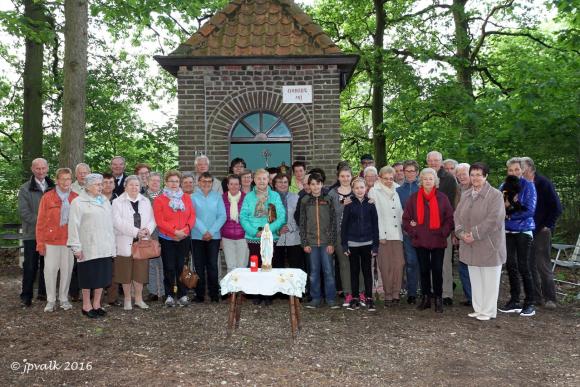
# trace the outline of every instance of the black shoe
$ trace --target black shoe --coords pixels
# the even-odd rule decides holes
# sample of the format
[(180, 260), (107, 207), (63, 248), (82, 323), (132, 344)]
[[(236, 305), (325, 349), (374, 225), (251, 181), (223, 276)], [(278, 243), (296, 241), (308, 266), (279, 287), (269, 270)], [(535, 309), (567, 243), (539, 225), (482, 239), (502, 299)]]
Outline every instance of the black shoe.
[(69, 295), (70, 301), (73, 302), (79, 302), (80, 300), (78, 293), (77, 295)]
[(119, 307), (123, 306), (123, 302), (122, 304), (119, 300), (115, 300), (114, 302), (110, 302), (108, 303), (110, 306)]
[(46, 295), (40, 294), (38, 294), (36, 299), (40, 301), (46, 301), (47, 299)]
[(89, 318), (93, 319), (98, 317), (98, 315), (96, 311), (92, 309), (88, 311), (82, 310), (81, 310), (83, 315)]
[(349, 306), (346, 308), (349, 310), (356, 310), (360, 308), (360, 303), (358, 299), (356, 298), (352, 298), (349, 303)]
[(420, 304), (417, 307), (418, 310), (423, 310), (432, 308), (431, 307), (431, 297), (429, 296), (423, 296), (422, 295)]
[(154, 294), (149, 294), (147, 297), (147, 302), (155, 302), (159, 300), (159, 296), (158, 296)]
[(520, 313), (520, 316), (525, 317), (530, 317), (535, 315), (536, 313), (534, 305), (528, 304), (530, 305), (524, 305), (524, 306)]
[(219, 303), (220, 301), (221, 300), (217, 297), (212, 297), (211, 300), (212, 303)]
[(196, 297), (194, 299), (195, 304), (196, 303), (204, 303), (204, 298)]
[(21, 299), (21, 306), (24, 307), (30, 307), (32, 304), (32, 300), (28, 298), (25, 298)]
[(499, 311), (505, 313), (519, 313), (523, 310), (519, 302), (514, 301), (510, 300), (504, 307), (498, 308)]
[(272, 298), (267, 298), (263, 300), (263, 304), (266, 306), (271, 306), (273, 302)]
[(102, 308), (101, 308), (94, 310), (98, 316), (102, 316), (101, 317), (106, 315), (106, 311)]
[(252, 302), (254, 306), (255, 305), (260, 305), (262, 303), (262, 299), (260, 298), (254, 298)]
[(443, 313), (443, 308), (444, 300), (440, 297), (436, 297), (435, 300), (435, 312), (439, 313)]
[(367, 307), (369, 312), (375, 312), (376, 310), (376, 308), (373, 299), (367, 298), (366, 301)]
[(416, 296), (410, 296), (408, 297), (407, 298), (407, 302), (409, 305), (414, 304), (416, 304)]
[(463, 306), (470, 307), (472, 306), (472, 302), (468, 300), (466, 302), (465, 300), (462, 304)]
[(449, 306), (453, 305), (453, 299), (448, 297), (444, 298), (443, 299), (443, 305)]

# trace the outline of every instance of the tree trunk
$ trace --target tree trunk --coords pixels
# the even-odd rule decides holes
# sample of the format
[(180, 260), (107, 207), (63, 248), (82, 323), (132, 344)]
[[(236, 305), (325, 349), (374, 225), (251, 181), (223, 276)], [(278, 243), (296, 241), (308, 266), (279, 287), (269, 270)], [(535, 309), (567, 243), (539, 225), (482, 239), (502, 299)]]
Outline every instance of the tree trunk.
[(60, 157), (59, 162), (61, 167), (73, 167), (83, 160), (84, 150), (86, 91), (87, 76), (88, 14), (88, 0), (65, 0), (65, 47), (64, 70), (63, 112)]
[(379, 168), (386, 164), (386, 138), (383, 125), (384, 120), (383, 111), (384, 89), (384, 75), (383, 71), (384, 55), (384, 32), (386, 24), (386, 14), (383, 0), (374, 0), (376, 23), (375, 32), (373, 37), (374, 51), (375, 49), (372, 67), (372, 83), (373, 87), (372, 98), (372, 115), (373, 141), (375, 164)]
[[(26, 179), (30, 176), (30, 169), (32, 160), (42, 156), (43, 134), (43, 112), (42, 108), (43, 98), (42, 94), (43, 70), (43, 57), (44, 45), (39, 38), (27, 37), (25, 40), (25, 61), (23, 77), (23, 111), (22, 154), (23, 177)], [(45, 18), (45, 11), (43, 1), (24, 0), (24, 15), (30, 22), (30, 27), (34, 31), (39, 29), (38, 23), (43, 22)]]

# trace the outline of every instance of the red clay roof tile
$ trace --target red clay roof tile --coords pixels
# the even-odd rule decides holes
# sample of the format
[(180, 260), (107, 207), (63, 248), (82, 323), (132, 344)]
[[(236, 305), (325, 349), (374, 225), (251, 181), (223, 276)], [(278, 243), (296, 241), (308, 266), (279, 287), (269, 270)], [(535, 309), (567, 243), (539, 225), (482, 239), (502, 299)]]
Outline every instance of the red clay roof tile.
[(318, 25), (291, 0), (232, 0), (223, 10), (217, 13), (183, 44), (170, 55), (185, 56), (277, 56), (300, 55), (334, 55), (342, 53), (338, 47)]

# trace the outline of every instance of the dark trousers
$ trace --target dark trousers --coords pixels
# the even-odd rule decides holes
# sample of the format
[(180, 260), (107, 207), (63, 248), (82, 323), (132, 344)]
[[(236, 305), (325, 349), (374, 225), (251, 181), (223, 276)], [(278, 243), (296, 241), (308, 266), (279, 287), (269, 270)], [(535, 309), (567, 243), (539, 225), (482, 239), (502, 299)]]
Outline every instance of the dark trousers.
[(431, 296), (442, 297), (442, 286), (443, 282), (442, 273), (445, 248), (435, 249), (416, 248), (420, 269), (422, 294), (425, 296)]
[(22, 300), (31, 300), (33, 297), (34, 282), (36, 281), (38, 274), (38, 296), (46, 296), (46, 290), (44, 276), (44, 257), (39, 254), (36, 250), (36, 240), (23, 240), (24, 250), (23, 272), (22, 285), (22, 291), (20, 295)]
[(218, 258), (220, 243), (221, 239), (213, 239), (208, 241), (192, 239), (192, 245), (195, 269), (200, 278), (196, 290), (196, 299), (200, 301), (204, 300), (206, 292), (206, 283), (209, 295), (212, 300), (219, 300), (218, 271)]
[(80, 290), (78, 284), (78, 276), (77, 271), (78, 263), (76, 257), (73, 260), (73, 269), (71, 275), (71, 279), (69, 289), (69, 297), (72, 299), (78, 299)]
[(365, 289), (365, 296), (368, 298), (372, 298), (372, 273), (371, 264), (372, 260), (371, 245), (366, 246), (354, 247), (349, 247), (350, 254), (349, 258), (350, 268), (350, 273), (351, 289), (359, 289), (359, 275), (362, 267), (362, 271)]
[[(180, 298), (186, 295), (186, 288), (179, 280), (179, 276), (183, 268), (186, 254), (189, 252), (189, 239), (184, 239), (180, 241), (167, 240), (159, 237), (159, 241), (161, 246), (161, 254), (163, 263), (164, 281), (164, 285), (165, 295), (168, 296)], [(176, 285), (177, 287), (177, 293), (174, 291)]]
[(272, 262), (273, 268), (293, 268), (300, 269), (306, 272), (306, 262), (303, 249), (300, 245), (296, 245), (292, 246), (275, 246), (274, 249), (273, 261)]
[(508, 274), (510, 286), (511, 301), (519, 302), (521, 289), (520, 278), (523, 283), (525, 297), (524, 304), (529, 305), (534, 304), (534, 291), (533, 281), (530, 268), (530, 255), (533, 238), (529, 234), (521, 233), (506, 233), (506, 243), (507, 255), (506, 266)]
[(530, 268), (535, 290), (535, 300), (538, 302), (542, 300), (556, 302), (556, 292), (550, 254), (551, 252), (551, 229), (545, 228), (535, 233), (532, 245), (530, 264)]

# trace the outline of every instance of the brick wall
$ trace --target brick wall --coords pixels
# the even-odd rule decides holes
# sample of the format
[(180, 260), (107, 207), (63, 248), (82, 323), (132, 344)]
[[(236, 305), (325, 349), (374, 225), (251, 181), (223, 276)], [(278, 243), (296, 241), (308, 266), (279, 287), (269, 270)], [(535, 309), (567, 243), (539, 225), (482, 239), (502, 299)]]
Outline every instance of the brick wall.
[[(258, 110), (269, 110), (279, 115), (289, 126), (293, 136), (292, 149), (293, 160), (304, 160), (309, 167), (321, 167), (327, 172), (329, 182), (334, 181), (336, 165), (340, 159), (339, 72), (335, 65), (311, 65), (307, 66), (285, 65), (255, 65), (251, 66), (230, 66), (214, 67), (204, 66), (189, 68), (181, 67), (178, 76), (178, 128), (179, 162), (181, 171), (192, 171), (196, 154), (203, 153), (210, 158), (212, 172), (220, 177), (226, 175), (230, 159), (229, 150), (229, 135), (234, 123), (247, 113)], [(282, 104), (282, 85), (313, 85), (313, 104)]]

